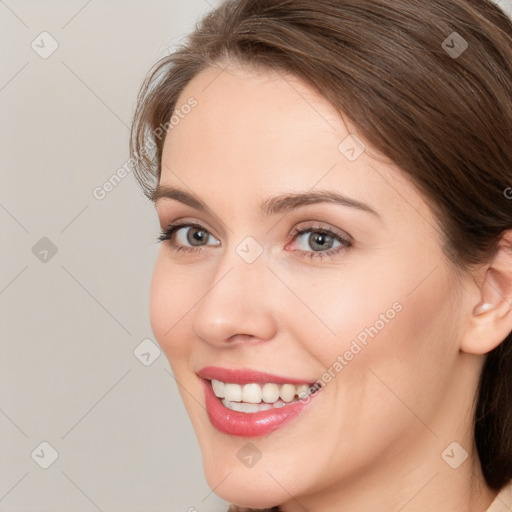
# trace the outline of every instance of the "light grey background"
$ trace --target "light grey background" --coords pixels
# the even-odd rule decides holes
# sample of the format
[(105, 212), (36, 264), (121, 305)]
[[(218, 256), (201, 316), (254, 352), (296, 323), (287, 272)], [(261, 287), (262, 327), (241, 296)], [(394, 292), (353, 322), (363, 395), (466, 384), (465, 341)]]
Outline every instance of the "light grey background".
[[(228, 505), (213, 494), (204, 479), (199, 448), (165, 355), (158, 353), (149, 322), (148, 302), (150, 278), (157, 250), (158, 218), (130, 174), (100, 201), (92, 194), (127, 162), (129, 129), (139, 87), (149, 67), (170, 50), (218, 0), (157, 1), (113, 0), (0, 0), (0, 179), (0, 378), (0, 512), (43, 511), (145, 511), (224, 512)], [(512, 17), (512, 0), (501, 0), (500, 4)], [(54, 39), (59, 48), (45, 58), (50, 49)], [(53, 450), (59, 455), (45, 470), (42, 466), (51, 463)]]

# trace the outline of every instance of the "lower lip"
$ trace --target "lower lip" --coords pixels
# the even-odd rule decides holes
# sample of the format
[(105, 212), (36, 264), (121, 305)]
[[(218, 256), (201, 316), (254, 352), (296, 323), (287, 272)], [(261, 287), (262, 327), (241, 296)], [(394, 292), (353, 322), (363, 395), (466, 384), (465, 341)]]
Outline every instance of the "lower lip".
[(278, 408), (272, 408), (266, 411), (262, 411), (254, 413), (245, 413), (236, 411), (226, 408), (215, 394), (209, 381), (202, 379), (203, 384), (205, 391), (207, 413), (212, 424), (216, 429), (225, 434), (246, 437), (255, 437), (269, 434), (274, 431), (282, 427), (290, 421), (295, 418), (309, 406), (319, 393), (317, 392), (309, 396), (307, 403), (300, 400), (291, 404)]

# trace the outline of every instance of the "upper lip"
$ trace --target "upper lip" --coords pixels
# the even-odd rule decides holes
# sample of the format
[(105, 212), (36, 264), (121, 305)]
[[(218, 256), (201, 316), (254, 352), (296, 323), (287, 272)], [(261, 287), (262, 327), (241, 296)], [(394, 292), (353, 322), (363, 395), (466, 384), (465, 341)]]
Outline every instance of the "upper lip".
[(197, 372), (200, 377), (207, 380), (215, 379), (227, 383), (245, 384), (252, 383), (270, 383), (283, 384), (288, 383), (296, 385), (307, 384), (313, 384), (314, 382), (304, 379), (300, 379), (276, 375), (247, 368), (226, 368), (210, 366), (203, 368)]

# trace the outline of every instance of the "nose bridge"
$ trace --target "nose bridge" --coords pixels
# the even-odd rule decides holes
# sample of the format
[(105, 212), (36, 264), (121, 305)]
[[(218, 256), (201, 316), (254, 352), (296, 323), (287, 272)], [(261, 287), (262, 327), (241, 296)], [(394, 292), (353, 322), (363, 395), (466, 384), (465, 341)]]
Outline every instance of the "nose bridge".
[(251, 237), (246, 237), (242, 242), (228, 248), (220, 258), (210, 283), (194, 312), (194, 327), (198, 335), (205, 340), (214, 343), (224, 343), (235, 335), (242, 334), (252, 336), (256, 339), (270, 339), (273, 335), (275, 324), (271, 303), (272, 293), (267, 289), (270, 282), (268, 278), (269, 271), (266, 266), (267, 259), (263, 246)]

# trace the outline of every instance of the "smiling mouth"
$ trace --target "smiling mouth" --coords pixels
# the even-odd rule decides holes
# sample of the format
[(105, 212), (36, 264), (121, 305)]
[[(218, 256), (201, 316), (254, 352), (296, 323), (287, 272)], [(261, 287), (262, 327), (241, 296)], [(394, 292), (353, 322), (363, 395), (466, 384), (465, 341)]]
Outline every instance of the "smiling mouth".
[(207, 415), (213, 427), (224, 434), (245, 437), (255, 437), (267, 435), (282, 428), (312, 406), (318, 400), (319, 390), (324, 389), (318, 383), (308, 384), (306, 380), (302, 380), (245, 369), (230, 369), (210, 367), (202, 369), (198, 376), (203, 385)]
[(267, 411), (273, 408), (278, 409), (305, 399), (310, 395), (317, 392), (319, 388), (313, 384), (306, 384), (296, 385), (289, 383), (282, 384), (270, 383), (253, 383), (241, 384), (225, 382), (215, 379), (209, 381), (215, 395), (226, 408), (234, 411), (248, 413), (256, 413), (262, 411)]

